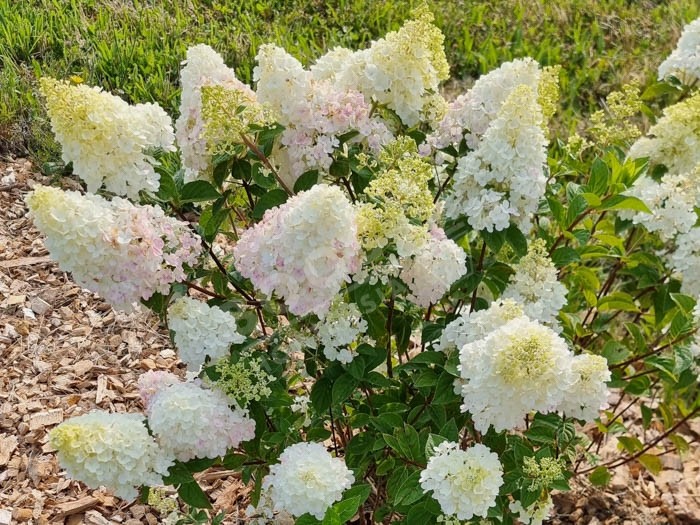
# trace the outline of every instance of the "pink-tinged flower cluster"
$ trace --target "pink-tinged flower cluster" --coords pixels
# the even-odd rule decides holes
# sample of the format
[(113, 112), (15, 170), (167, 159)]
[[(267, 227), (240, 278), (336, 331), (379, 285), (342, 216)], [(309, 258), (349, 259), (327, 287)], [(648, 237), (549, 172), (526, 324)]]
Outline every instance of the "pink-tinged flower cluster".
[(234, 249), (234, 258), (236, 267), (244, 277), (249, 278), (257, 288), (268, 296), (275, 292), (282, 297), (292, 313), (302, 315), (314, 312), (321, 318), (325, 315), (343, 283), (351, 281), (349, 276), (359, 270), (361, 262), (355, 210), (340, 189), (325, 185), (318, 185), (289, 199), (285, 204), (267, 211), (261, 222), (243, 233)]
[(385, 124), (377, 118), (371, 116), (371, 105), (359, 91), (338, 86), (328, 79), (321, 80), (314, 78), (313, 72), (304, 70), (302, 64), (281, 48), (270, 45), (261, 46), (257, 59), (259, 64), (255, 69), (254, 77), (257, 82), (257, 100), (267, 105), (279, 123), (286, 127), (280, 138), (281, 149), (276, 150), (274, 156), (280, 167), (281, 175), (290, 186), (306, 171), (316, 169), (327, 173), (333, 161), (332, 154), (340, 145), (339, 137), (354, 130), (358, 133), (350, 142), (365, 142), (375, 153), (393, 138)]
[(228, 398), (220, 391), (206, 389), (199, 385), (191, 382), (182, 382), (172, 374), (162, 374), (158, 376), (146, 374), (139, 379), (139, 390), (146, 394), (144, 400), (149, 426), (158, 441), (160, 447), (182, 462), (195, 458), (215, 458), (225, 455), (228, 449), (237, 447), (240, 443), (252, 439), (255, 433), (255, 422), (247, 417), (243, 411), (238, 408), (230, 409)]
[(62, 270), (70, 272), (77, 283), (99, 294), (114, 307), (130, 311), (140, 299), (149, 299), (155, 292), (168, 293), (170, 284), (186, 279), (184, 267), (195, 263), (201, 249), (199, 241), (184, 223), (166, 216), (160, 208), (149, 206), (137, 206), (124, 199), (116, 198), (110, 201), (96, 195), (85, 195), (75, 192), (40, 186), (28, 195), (26, 200), (35, 225), (46, 237), (45, 245)]

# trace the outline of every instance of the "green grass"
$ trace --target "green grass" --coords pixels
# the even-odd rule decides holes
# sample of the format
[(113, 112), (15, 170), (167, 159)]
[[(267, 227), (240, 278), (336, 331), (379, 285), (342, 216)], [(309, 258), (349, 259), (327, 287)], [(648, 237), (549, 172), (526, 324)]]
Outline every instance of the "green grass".
[[(178, 107), (178, 68), (188, 46), (202, 41), (217, 49), (242, 80), (250, 82), (256, 49), (264, 42), (276, 42), (306, 63), (336, 44), (357, 49), (402, 24), (419, 0), (371, 1), (367, 0), (153, 0), (0, 0), (0, 153), (31, 154), (38, 162), (54, 159), (58, 153), (36, 91), (36, 78), (42, 74), (62, 78), (76, 74), (92, 85), (98, 85), (133, 102), (157, 101), (174, 114)], [(643, 84), (652, 80), (657, 66), (674, 46), (684, 24), (700, 15), (698, 0), (569, 0), (539, 2), (514, 0), (436, 0), (429, 3), (446, 37), (446, 48), (454, 79), (472, 79), (515, 57), (532, 56), (545, 65), (560, 64), (564, 67), (560, 121), (569, 123), (573, 113), (587, 114), (597, 108), (600, 98), (624, 82), (638, 78)]]

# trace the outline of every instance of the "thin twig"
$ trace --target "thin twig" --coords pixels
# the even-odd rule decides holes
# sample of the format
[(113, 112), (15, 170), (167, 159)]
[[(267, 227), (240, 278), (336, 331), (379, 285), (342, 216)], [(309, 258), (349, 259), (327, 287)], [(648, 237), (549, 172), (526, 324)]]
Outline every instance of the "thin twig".
[(696, 407), (696, 408), (680, 420), (665, 432), (650, 442), (640, 450), (634, 454), (623, 459), (618, 458), (606, 463), (586, 469), (573, 475), (584, 474), (590, 472), (601, 466), (606, 467), (610, 469), (619, 467), (636, 459), (643, 455), (657, 444), (667, 437), (686, 422), (700, 412), (700, 407)]
[(215, 298), (225, 300), (226, 297), (217, 293), (200, 286), (190, 281), (185, 282), (188, 288), (196, 290), (209, 296)]
[(282, 188), (291, 196), (295, 194), (287, 185), (282, 179), (270, 162), (266, 155), (261, 151), (255, 143), (248, 138), (245, 134), (241, 133), (241, 138), (244, 143), (273, 174)]

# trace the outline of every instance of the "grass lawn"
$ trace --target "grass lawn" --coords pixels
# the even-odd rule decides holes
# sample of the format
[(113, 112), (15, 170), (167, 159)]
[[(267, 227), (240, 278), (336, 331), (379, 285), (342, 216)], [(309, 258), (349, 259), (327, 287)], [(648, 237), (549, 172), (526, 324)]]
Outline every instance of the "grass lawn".
[[(243, 81), (250, 82), (257, 48), (263, 43), (276, 42), (306, 63), (334, 45), (358, 48), (400, 26), (419, 1), (319, 0), (0, 0), (0, 153), (30, 154), (38, 163), (55, 159), (59, 150), (52, 138), (36, 89), (36, 79), (43, 74), (60, 78), (79, 75), (87, 84), (98, 85), (133, 102), (156, 101), (173, 114), (177, 111), (179, 66), (189, 45), (205, 42), (221, 53)], [(436, 0), (429, 3), (446, 37), (446, 50), (454, 79), (468, 81), (512, 58), (531, 55), (544, 65), (562, 64), (562, 102), (558, 130), (573, 127), (572, 114), (586, 114), (597, 108), (604, 95), (626, 81), (637, 78), (643, 85), (653, 80), (656, 68), (674, 46), (684, 24), (700, 16), (698, 0), (570, 0), (548, 1), (494, 0)]]

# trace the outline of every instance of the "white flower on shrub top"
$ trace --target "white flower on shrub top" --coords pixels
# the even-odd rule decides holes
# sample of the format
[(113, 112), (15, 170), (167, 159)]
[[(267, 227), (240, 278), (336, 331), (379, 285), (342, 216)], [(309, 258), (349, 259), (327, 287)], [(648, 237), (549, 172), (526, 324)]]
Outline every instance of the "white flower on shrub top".
[(622, 218), (632, 220), (634, 224), (642, 224), (649, 232), (657, 232), (664, 241), (671, 241), (678, 233), (687, 233), (695, 224), (698, 218), (694, 208), (700, 205), (700, 163), (695, 169), (687, 173), (675, 175), (668, 174), (659, 182), (654, 181), (651, 177), (644, 176), (637, 180), (625, 194), (637, 197), (645, 203), (652, 213), (624, 210), (619, 213)]
[(469, 520), (475, 516), (486, 517), (489, 508), (494, 505), (503, 481), (503, 469), (496, 454), (482, 444), (475, 444), (466, 450), (460, 450), (458, 444), (453, 442), (442, 442), (435, 449), (434, 455), (429, 459), (426, 467), (420, 474), (420, 484), (425, 492), (433, 491), (432, 497), (438, 501), (443, 512), (448, 515), (454, 515), (461, 520)]
[(159, 176), (153, 168), (159, 163), (147, 152), (158, 148), (168, 151), (175, 151), (173, 130), (171, 119), (159, 105), (153, 103), (130, 105), (120, 98), (104, 92), (100, 88), (83, 85), (74, 85), (47, 77), (40, 79), (40, 91), (46, 99), (47, 110), (56, 139), (62, 145), (62, 158), (66, 163), (73, 162), (73, 172), (86, 182), (88, 191), (95, 193), (103, 184), (108, 191), (137, 200), (141, 190), (156, 192), (159, 187)]
[(661, 81), (671, 75), (679, 79), (683, 84), (689, 85), (693, 85), (700, 80), (700, 17), (685, 26), (675, 49), (662, 63), (659, 67), (658, 72), (658, 77)]
[(450, 103), (445, 116), (432, 132), (426, 137), (426, 142), (434, 148), (439, 149), (452, 145), (458, 145), (465, 137), (468, 145), (473, 149), (477, 147), (480, 139), (499, 112), (504, 103), (518, 86), (525, 85), (537, 91), (541, 73), (539, 65), (534, 59), (527, 57), (502, 64), (501, 66), (478, 78), (471, 89)]
[(356, 211), (339, 188), (325, 185), (317, 185), (309, 190), (292, 197), (282, 205), (266, 211), (262, 221), (243, 233), (233, 250), (236, 267), (244, 277), (249, 278), (257, 288), (268, 296), (275, 292), (282, 297), (292, 313), (296, 315), (303, 315), (313, 312), (322, 318), (327, 312), (333, 299), (339, 291), (343, 283), (351, 281), (349, 276), (359, 269), (361, 262), (361, 252), (357, 234)]
[(351, 144), (364, 141), (375, 153), (385, 144), (391, 140), (392, 136), (385, 124), (377, 117), (371, 117), (371, 104), (360, 92), (353, 88), (339, 86), (327, 78), (322, 80), (315, 78), (311, 71), (304, 70), (302, 64), (281, 48), (271, 45), (263, 45), (257, 56), (258, 64), (254, 72), (259, 100), (267, 105), (279, 123), (286, 126), (279, 139), (280, 148), (273, 150), (272, 156), (280, 166), (280, 175), (290, 187), (304, 172), (316, 169), (326, 174), (333, 161), (332, 154), (341, 145), (338, 137), (352, 131), (357, 131), (358, 135), (350, 140)]
[(545, 500), (539, 500), (535, 502), (530, 506), (525, 509), (518, 500), (511, 502), (509, 507), (511, 512), (516, 515), (518, 520), (524, 525), (542, 525), (543, 521), (548, 518), (554, 506), (553, 502), (549, 494)]
[(229, 355), (230, 344), (239, 344), (245, 341), (245, 337), (236, 331), (236, 319), (216, 306), (209, 307), (206, 303), (183, 295), (168, 307), (168, 327), (175, 332), (174, 341), (180, 358), (187, 366), (189, 370), (198, 370), (204, 363), (207, 355), (214, 361)]
[(358, 337), (367, 331), (367, 323), (362, 317), (361, 313), (356, 304), (345, 302), (341, 300), (336, 300), (325, 317), (318, 325), (317, 337), (323, 348), (324, 355), (330, 360), (336, 360), (345, 364), (350, 363), (353, 359), (355, 354), (351, 345), (357, 341)]
[(600, 410), (607, 407), (608, 390), (606, 384), (611, 378), (611, 374), (608, 368), (607, 361), (604, 357), (591, 354), (580, 354), (573, 358), (571, 366), (574, 377), (574, 381), (567, 390), (561, 403), (557, 408), (558, 412), (562, 412), (568, 417), (572, 417), (590, 422), (600, 416)]
[(80, 480), (93, 489), (104, 486), (114, 491), (115, 495), (123, 499), (132, 500), (138, 496), (137, 486), (163, 485), (162, 477), (167, 473), (174, 460), (162, 452), (144, 424), (144, 418), (141, 414), (108, 413), (97, 409), (87, 414), (72, 418), (60, 424), (49, 433), (50, 444), (56, 449), (60, 466), (65, 469), (70, 478)]
[(633, 159), (648, 157), (651, 164), (662, 164), (667, 167), (670, 174), (677, 174), (688, 173), (695, 169), (700, 163), (700, 91), (689, 98), (664, 109), (663, 114), (650, 129), (647, 135), (637, 140), (630, 148), (628, 156)]
[(464, 345), (484, 338), (507, 322), (523, 315), (523, 307), (512, 299), (506, 299), (493, 302), (488, 309), (470, 312), (466, 311), (446, 326), (442, 333), (436, 349), (442, 351), (453, 349), (461, 349)]
[(548, 254), (545, 241), (541, 239), (536, 239), (530, 243), (527, 254), (520, 259), (514, 266), (515, 272), (510, 278), (510, 282), (502, 294), (502, 299), (511, 299), (522, 305), (524, 314), (528, 317), (554, 328), (558, 325), (557, 318), (559, 311), (567, 302), (567, 289), (558, 279), (558, 271)]
[(547, 158), (546, 147), (547, 142), (542, 127), (543, 120), (542, 107), (538, 104), (536, 91), (527, 85), (523, 84), (514, 89), (503, 104), (485, 132), (476, 149), (459, 159), (454, 178), (454, 184), (445, 201), (445, 211), (448, 217), (456, 218), (463, 214), (475, 230), (499, 231), (506, 229), (512, 221), (522, 231), (527, 234), (532, 227), (531, 216), (538, 209), (540, 199), (544, 196), (546, 183), (545, 170)]
[(208, 45), (201, 44), (189, 47), (180, 76), (182, 90), (180, 106), (180, 115), (175, 123), (177, 142), (181, 151), (182, 163), (185, 168), (185, 182), (201, 178), (206, 178), (211, 167), (211, 144), (208, 143), (205, 131), (206, 124), (202, 111), (202, 87), (220, 86), (229, 90), (240, 91), (251, 104), (255, 101), (255, 93), (247, 86), (237, 79), (234, 71), (226, 66), (222, 57)]
[[(443, 47), (444, 36), (438, 28), (433, 25), (433, 16), (426, 7), (417, 9), (414, 13), (414, 19), (406, 22), (398, 31), (388, 33), (385, 37), (373, 42), (369, 49), (356, 52), (346, 58), (343, 69), (335, 75), (337, 83), (346, 88), (359, 90), (368, 98), (392, 109), (406, 126), (414, 126), (422, 119), (443, 115), (447, 105), (438, 95), (439, 83), (449, 78), (449, 68)], [(436, 111), (435, 106), (443, 106)]]
[(274, 511), (284, 511), (296, 517), (309, 513), (321, 521), (328, 508), (342, 498), (342, 493), (351, 486), (354, 481), (353, 473), (349, 470), (342, 459), (333, 457), (321, 443), (306, 443), (302, 442), (290, 446), (283, 451), (277, 464), (271, 465), (269, 474), (262, 481), (262, 491), (267, 492), (274, 505)]
[(171, 283), (185, 280), (184, 265), (194, 265), (201, 250), (200, 242), (184, 223), (165, 215), (162, 209), (154, 206), (137, 206), (122, 198), (115, 198), (110, 201), (96, 195), (82, 195), (76, 192), (38, 185), (25, 199), (35, 226), (46, 236), (45, 245), (62, 270), (70, 272), (77, 283), (99, 294), (114, 307), (129, 311), (141, 299), (149, 299), (156, 291), (167, 295)]
[(417, 254), (409, 259), (401, 260), (403, 268), (400, 274), (401, 279), (407, 284), (411, 292), (409, 298), (420, 306), (427, 307), (432, 303), (438, 302), (449, 290), (451, 285), (466, 273), (466, 255), (463, 249), (445, 235), (444, 231), (438, 227), (433, 227), (426, 243), (418, 249)]
[(179, 460), (186, 461), (195, 458), (215, 458), (225, 455), (228, 449), (235, 448), (242, 442), (253, 439), (255, 431), (255, 422), (247, 417), (240, 409), (229, 407), (229, 401), (225, 394), (216, 390), (209, 390), (190, 382), (179, 382), (168, 385), (164, 380), (160, 389), (150, 397), (146, 410), (149, 426), (162, 448)]
[(465, 345), (460, 349), (460, 367), (461, 377), (465, 382), (462, 388), (463, 403), (462, 410), (471, 414), (477, 430), (485, 433), (492, 424), (497, 432), (519, 428), (524, 422), (525, 416), (534, 410), (544, 413), (552, 411), (561, 403), (575, 379), (571, 367), (572, 356), (565, 341), (549, 328), (522, 316), (509, 321), (495, 330), (485, 338)]

